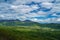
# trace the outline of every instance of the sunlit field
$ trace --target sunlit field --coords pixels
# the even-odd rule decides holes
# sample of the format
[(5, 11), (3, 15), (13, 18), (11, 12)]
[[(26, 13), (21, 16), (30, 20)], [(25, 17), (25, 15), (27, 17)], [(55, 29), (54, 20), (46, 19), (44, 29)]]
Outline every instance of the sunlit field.
[[(57, 27), (55, 28), (55, 27), (48, 27), (47, 25), (52, 25), (52, 24), (41, 24), (39, 25), (37, 23), (33, 23), (33, 25), (31, 25), (31, 23), (27, 23), (30, 24), (30, 25), (21, 25), (26, 23), (20, 23), (20, 25), (17, 25), (17, 23), (15, 23), (16, 26), (14, 26), (10, 24), (10, 26), (9, 25), (6, 25), (7, 23), (5, 23), (6, 24), (2, 23), (0, 24), (0, 40), (60, 40), (60, 29), (58, 28)], [(43, 25), (45, 26), (46, 25), (46, 27), (41, 26)], [(4, 24), (4, 25), (3, 24)], [(57, 24), (58, 25), (58, 24)], [(54, 26), (54, 25), (53, 25)]]

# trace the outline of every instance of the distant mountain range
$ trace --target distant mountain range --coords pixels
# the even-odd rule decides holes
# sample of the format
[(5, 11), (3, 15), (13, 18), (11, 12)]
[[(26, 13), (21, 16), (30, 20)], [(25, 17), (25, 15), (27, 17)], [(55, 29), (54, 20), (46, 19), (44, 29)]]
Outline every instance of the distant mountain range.
[[(33, 21), (28, 20), (22, 21), (21, 21), (18, 19), (11, 20), (13, 19), (9, 20), (0, 20), (0, 22), (12, 22), (16, 21), (23, 22), (33, 22)], [(39, 23), (42, 24), (60, 24), (60, 23)], [(36, 22), (34, 22), (34, 23), (38, 23)]]

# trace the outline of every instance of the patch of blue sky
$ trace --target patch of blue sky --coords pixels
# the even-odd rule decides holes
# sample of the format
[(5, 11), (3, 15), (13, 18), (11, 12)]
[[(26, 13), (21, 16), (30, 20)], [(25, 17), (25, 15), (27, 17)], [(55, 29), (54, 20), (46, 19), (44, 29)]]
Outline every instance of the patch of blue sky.
[(11, 4), (15, 1), (17, 0), (0, 0), (0, 3), (6, 3)]
[(40, 9), (38, 9), (30, 11), (30, 13), (38, 13), (36, 12), (40, 11)]
[(50, 11), (52, 8), (48, 8), (50, 9), (42, 7), (40, 10), (46, 12)]

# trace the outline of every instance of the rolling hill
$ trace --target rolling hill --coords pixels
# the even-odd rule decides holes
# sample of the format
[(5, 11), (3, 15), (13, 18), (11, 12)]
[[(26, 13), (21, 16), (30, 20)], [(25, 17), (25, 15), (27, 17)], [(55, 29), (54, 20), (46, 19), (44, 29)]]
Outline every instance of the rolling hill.
[(14, 20), (0, 20), (0, 40), (60, 40), (60, 24), (56, 24), (52, 23), (48, 24), (42, 24), (34, 22), (28, 20), (24, 21)]

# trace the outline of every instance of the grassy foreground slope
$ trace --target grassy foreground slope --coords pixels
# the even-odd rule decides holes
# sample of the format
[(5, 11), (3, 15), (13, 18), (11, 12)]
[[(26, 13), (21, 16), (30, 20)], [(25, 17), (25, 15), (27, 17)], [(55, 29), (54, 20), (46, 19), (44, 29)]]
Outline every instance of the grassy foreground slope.
[[(2, 23), (0, 23), (0, 40), (60, 40), (60, 29), (56, 27), (56, 28), (52, 28), (52, 27), (47, 27), (47, 25), (45, 27), (44, 24), (43, 25), (42, 24), (40, 25), (40, 24), (35, 24), (35, 23), (24, 23), (24, 22), (23, 23), (21, 22), (19, 23), (19, 22), (15, 22), (15, 23), (14, 22), (13, 23), (10, 23), (10, 22), (2, 22)], [(48, 24), (51, 25), (51, 24)], [(58, 25), (58, 26), (60, 26)], [(33, 24), (33, 25), (32, 25)], [(55, 25), (55, 24), (54, 25)], [(56, 28), (57, 28), (57, 29)]]

